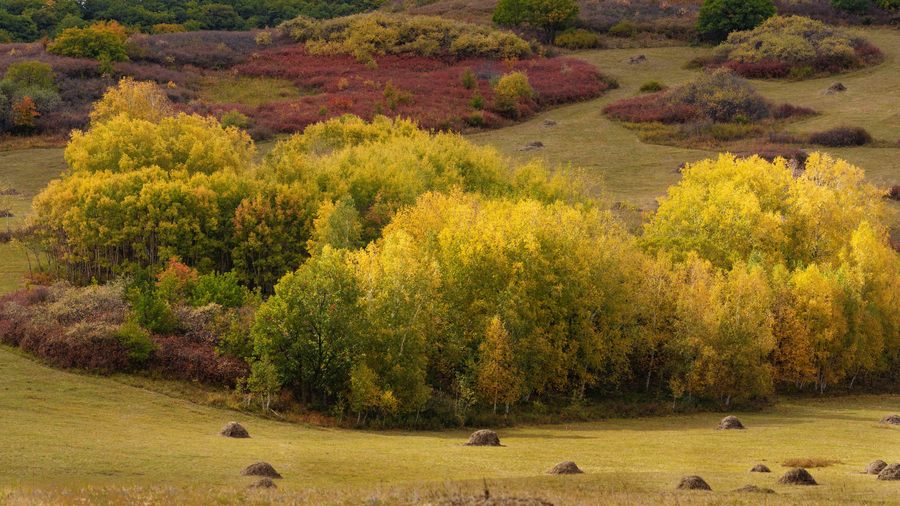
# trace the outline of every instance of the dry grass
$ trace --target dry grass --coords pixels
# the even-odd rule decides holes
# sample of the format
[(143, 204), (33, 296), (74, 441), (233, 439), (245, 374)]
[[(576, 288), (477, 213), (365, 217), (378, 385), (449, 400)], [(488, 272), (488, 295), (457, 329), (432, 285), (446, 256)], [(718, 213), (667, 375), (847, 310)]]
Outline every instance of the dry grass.
[(841, 460), (824, 458), (791, 458), (783, 461), (781, 466), (792, 468), (822, 468), (842, 463)]

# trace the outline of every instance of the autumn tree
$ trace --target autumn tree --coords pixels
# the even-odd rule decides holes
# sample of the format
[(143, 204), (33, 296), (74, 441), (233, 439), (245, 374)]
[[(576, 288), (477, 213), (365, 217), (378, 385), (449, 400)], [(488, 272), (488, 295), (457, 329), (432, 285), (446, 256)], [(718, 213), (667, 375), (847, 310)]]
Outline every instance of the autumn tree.
[(488, 323), (483, 342), (479, 346), (479, 360), (477, 368), (477, 386), (482, 399), (493, 405), (493, 410), (496, 414), (498, 402), (504, 404), (508, 414), (510, 404), (515, 402), (520, 396), (521, 380), (519, 373), (515, 365), (515, 355), (509, 335), (498, 315), (494, 316)]
[(156, 83), (145, 81), (136, 81), (128, 76), (120, 80), (117, 86), (109, 88), (100, 100), (94, 104), (90, 114), (91, 122), (95, 124), (105, 122), (119, 115), (124, 115), (132, 119), (144, 120), (155, 123), (160, 122), (163, 118), (174, 115), (174, 110), (167, 96)]
[(542, 30), (548, 39), (557, 31), (568, 25), (577, 17), (579, 10), (578, 4), (573, 0), (499, 0), (493, 14), (493, 22), (499, 25), (511, 26), (526, 25), (536, 29)]

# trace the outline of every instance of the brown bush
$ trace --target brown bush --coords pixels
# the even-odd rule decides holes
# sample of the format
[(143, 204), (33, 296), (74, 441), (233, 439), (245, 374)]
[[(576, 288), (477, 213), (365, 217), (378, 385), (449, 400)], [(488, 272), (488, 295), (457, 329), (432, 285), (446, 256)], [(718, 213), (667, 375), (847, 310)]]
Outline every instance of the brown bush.
[(838, 127), (832, 129), (811, 134), (809, 138), (810, 143), (824, 146), (833, 147), (862, 146), (872, 142), (872, 137), (865, 129), (858, 127)]

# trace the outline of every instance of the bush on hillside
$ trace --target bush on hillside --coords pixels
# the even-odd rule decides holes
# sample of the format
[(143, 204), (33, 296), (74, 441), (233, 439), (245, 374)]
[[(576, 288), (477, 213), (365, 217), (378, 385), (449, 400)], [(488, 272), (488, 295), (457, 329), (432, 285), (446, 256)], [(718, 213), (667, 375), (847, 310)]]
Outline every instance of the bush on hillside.
[(807, 74), (820, 73), (834, 73), (875, 63), (883, 57), (880, 50), (864, 39), (852, 37), (840, 30), (815, 20), (797, 16), (783, 17), (778, 16), (771, 18), (754, 30), (734, 32), (717, 48), (715, 60), (733, 69), (745, 77), (786, 77), (792, 70), (806, 66), (812, 70)]
[(512, 116), (518, 116), (520, 103), (534, 99), (534, 91), (530, 83), (526, 74), (522, 72), (513, 72), (502, 76), (494, 87), (495, 99), (495, 108), (502, 114)]
[(813, 144), (831, 147), (863, 146), (872, 142), (872, 137), (865, 129), (858, 127), (838, 127), (827, 130), (811, 134), (808, 140)]
[(588, 49), (600, 47), (602, 44), (600, 38), (596, 33), (583, 29), (570, 29), (558, 34), (554, 39), (554, 45), (567, 49), (575, 50), (580, 49)]
[(93, 59), (103, 62), (123, 61), (128, 59), (126, 47), (127, 34), (123, 26), (114, 21), (104, 22), (100, 21), (85, 28), (67, 28), (46, 47), (48, 51), (56, 55)]
[(527, 42), (514, 34), (483, 26), (434, 17), (379, 13), (370, 13), (322, 21), (301, 17), (281, 24), (281, 31), (297, 42), (306, 44), (310, 53), (326, 55), (349, 54), (362, 61), (371, 61), (376, 55), (395, 54), (414, 54), (424, 56), (441, 56), (457, 58), (480, 57), (498, 59), (527, 57), (531, 55), (531, 48)]

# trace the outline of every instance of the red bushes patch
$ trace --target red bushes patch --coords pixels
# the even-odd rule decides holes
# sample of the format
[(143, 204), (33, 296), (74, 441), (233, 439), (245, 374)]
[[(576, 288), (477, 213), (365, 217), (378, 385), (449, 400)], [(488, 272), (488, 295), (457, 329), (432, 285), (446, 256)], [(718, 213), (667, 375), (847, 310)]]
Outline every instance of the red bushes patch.
[(699, 112), (697, 108), (689, 105), (681, 104), (673, 104), (666, 100), (667, 92), (662, 92), (626, 99), (607, 105), (604, 109), (604, 113), (617, 120), (636, 123), (651, 122), (660, 122), (670, 124), (687, 122), (697, 118)]
[(776, 60), (766, 60), (757, 62), (750, 62), (728, 61), (724, 63), (724, 66), (731, 69), (741, 76), (749, 78), (773, 79), (786, 77), (790, 74), (791, 65), (785, 62)]
[(246, 362), (232, 357), (217, 355), (215, 348), (211, 344), (192, 342), (180, 336), (166, 336), (153, 338), (157, 346), (150, 360), (150, 368), (161, 373), (168, 378), (197, 381), (208, 384), (233, 386), (239, 378), (246, 376), (250, 372)]
[[(520, 118), (552, 105), (598, 97), (611, 86), (596, 69), (583, 61), (566, 58), (541, 58), (510, 62), (476, 59), (449, 62), (421, 56), (379, 56), (376, 66), (368, 66), (347, 55), (326, 56), (309, 55), (303, 46), (286, 46), (269, 49), (236, 67), (237, 73), (248, 76), (273, 77), (291, 80), (300, 88), (314, 93), (298, 99), (266, 104), (253, 108), (236, 104), (211, 106), (214, 110), (239, 109), (262, 126), (278, 132), (295, 132), (314, 122), (347, 113), (351, 113), (367, 119), (377, 114), (415, 118), (424, 128), (447, 129), (462, 129), (466, 127), (466, 118), (477, 110), (473, 105), (473, 97), (480, 94), (484, 103), (484, 126), (495, 127), (510, 122), (492, 111), (494, 100), (491, 82), (506, 72), (521, 71), (526, 73), (537, 95), (533, 102), (521, 105)], [(460, 78), (468, 68), (476, 75), (476, 83), (473, 89), (467, 89)]]

